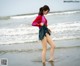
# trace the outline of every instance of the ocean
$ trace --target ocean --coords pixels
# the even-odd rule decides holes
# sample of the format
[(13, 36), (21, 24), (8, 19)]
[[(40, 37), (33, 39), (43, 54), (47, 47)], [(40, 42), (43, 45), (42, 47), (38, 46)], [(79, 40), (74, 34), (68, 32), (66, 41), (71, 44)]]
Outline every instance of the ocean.
[[(2, 18), (4, 19), (0, 19), (0, 44), (12, 44), (27, 43), (37, 42), (39, 41), (38, 34), (38, 29), (39, 31), (38, 27), (35, 27), (31, 25), (33, 20), (36, 18), (37, 14), (29, 14), (31, 15), (26, 15), (14, 16), (10, 16), (10, 18), (8, 19)], [(51, 31), (51, 36), (54, 41), (63, 40), (78, 39), (80, 39), (80, 10), (76, 10), (74, 11), (70, 11), (54, 12), (50, 13), (47, 15), (46, 16), (46, 17), (48, 21), (48, 27), (51, 29), (52, 33)]]
[[(42, 64), (41, 59), (42, 45), (38, 38), (38, 29), (39, 31), (38, 27), (35, 27), (31, 25), (33, 20), (36, 18), (37, 14), (32, 14), (28, 15), (21, 15), (6, 17), (5, 19), (5, 17), (0, 19), (0, 61), (6, 61), (5, 64), (6, 62), (8, 66), (34, 66), (36, 65), (41, 66), (45, 66), (43, 65)], [(80, 66), (80, 52), (79, 54), (80, 50), (80, 11), (78, 10), (76, 11), (69, 11), (57, 12), (49, 13), (46, 17), (48, 21), (48, 26), (51, 30), (52, 31), (51, 36), (56, 46), (54, 53), (54, 62), (48, 62), (48, 60), (50, 56), (50, 46), (47, 47), (46, 60), (46, 66)], [(2, 62), (0, 62), (0, 65), (3, 66)]]

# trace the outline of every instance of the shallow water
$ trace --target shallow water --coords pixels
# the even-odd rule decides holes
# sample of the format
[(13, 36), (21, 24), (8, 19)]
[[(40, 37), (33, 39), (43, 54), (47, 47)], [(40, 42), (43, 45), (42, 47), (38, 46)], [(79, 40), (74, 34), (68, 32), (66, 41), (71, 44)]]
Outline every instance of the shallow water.
[[(38, 65), (39, 66), (43, 66), (41, 60), (41, 51), (31, 51), (29, 52), (7, 52), (4, 54), (5, 53), (0, 53), (0, 59), (5, 58), (9, 59), (8, 60), (8, 66), (15, 66), (13, 65), (18, 66), (19, 65), (20, 66), (24, 66), (28, 65), (29, 66), (34, 65), (32, 66)], [(54, 62), (52, 63), (46, 62), (46, 66), (79, 66), (80, 64), (79, 60), (80, 62), (80, 56), (79, 58), (80, 54), (79, 51), (80, 53), (80, 47), (78, 48), (66, 48), (68, 49), (63, 48), (59, 49), (55, 49), (54, 58)], [(49, 50), (48, 50), (46, 56), (46, 58), (47, 62), (49, 58), (50, 53), (49, 55)]]

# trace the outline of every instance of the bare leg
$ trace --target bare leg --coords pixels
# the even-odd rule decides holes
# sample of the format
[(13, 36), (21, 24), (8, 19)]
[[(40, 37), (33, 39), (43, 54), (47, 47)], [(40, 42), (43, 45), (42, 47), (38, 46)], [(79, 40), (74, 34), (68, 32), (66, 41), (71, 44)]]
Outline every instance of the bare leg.
[(50, 50), (50, 57), (49, 61), (53, 61), (53, 57), (55, 45), (52, 39), (49, 34), (46, 33), (47, 42), (48, 42), (51, 47)]
[(42, 53), (42, 62), (45, 63), (46, 61), (46, 57), (47, 45), (47, 41), (45, 36), (44, 39), (42, 41), (42, 50), (43, 48)]

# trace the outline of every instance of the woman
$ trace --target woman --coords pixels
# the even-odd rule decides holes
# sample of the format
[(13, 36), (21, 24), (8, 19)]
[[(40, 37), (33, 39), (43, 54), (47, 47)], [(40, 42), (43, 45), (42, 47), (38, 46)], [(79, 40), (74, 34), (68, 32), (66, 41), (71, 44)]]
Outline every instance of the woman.
[[(38, 15), (34, 21), (33, 20), (32, 26), (36, 26), (39, 27), (39, 39), (41, 40), (42, 44), (42, 50), (43, 48), (42, 53), (42, 62), (45, 63), (46, 61), (46, 55), (47, 47), (47, 43), (51, 46), (50, 51), (50, 57), (49, 61), (53, 61), (53, 57), (54, 51), (55, 46), (53, 41), (51, 37), (50, 36), (50, 31), (51, 33), (50, 29), (47, 28), (47, 20), (44, 15), (47, 15), (50, 10), (50, 8), (46, 5), (45, 5), (39, 9), (39, 11)], [(44, 33), (43, 35), (40, 34)], [(41, 32), (42, 30), (42, 33)], [(42, 36), (42, 37), (41, 38), (41, 36)]]

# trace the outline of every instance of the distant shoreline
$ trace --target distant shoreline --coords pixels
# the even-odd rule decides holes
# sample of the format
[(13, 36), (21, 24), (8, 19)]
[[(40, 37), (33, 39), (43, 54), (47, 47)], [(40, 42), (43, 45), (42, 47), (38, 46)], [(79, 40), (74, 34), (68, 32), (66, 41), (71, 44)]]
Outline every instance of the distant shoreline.
[[(72, 11), (80, 11), (80, 9), (76, 9), (78, 10), (71, 10), (59, 11), (54, 11), (48, 13), (59, 13)], [(28, 14), (24, 14), (12, 15), (13, 16), (21, 16), (30, 15), (34, 15), (39, 13), (26, 13)]]
[[(32, 13), (20, 14), (7, 16), (0, 16), (0, 20), (6, 20), (11, 18), (9, 17), (19, 16), (32, 15), (38, 14), (37, 11), (36, 13)], [(62, 13), (65, 12), (63, 13), (67, 12), (71, 12), (76, 11), (80, 12), (80, 9), (76, 9), (78, 10), (71, 10), (59, 11), (55, 11), (49, 12), (49, 14), (54, 13)]]

